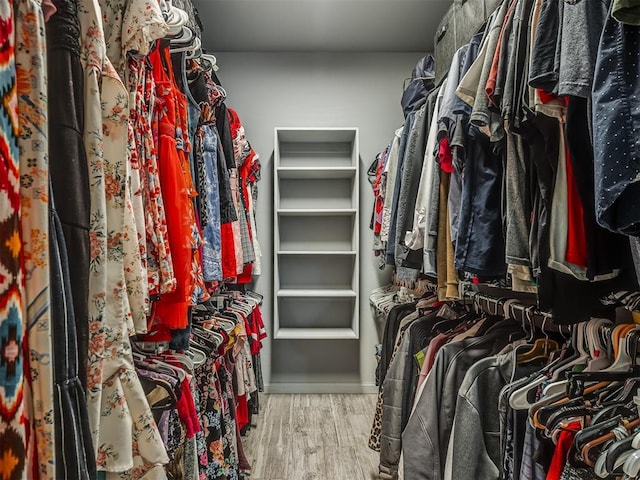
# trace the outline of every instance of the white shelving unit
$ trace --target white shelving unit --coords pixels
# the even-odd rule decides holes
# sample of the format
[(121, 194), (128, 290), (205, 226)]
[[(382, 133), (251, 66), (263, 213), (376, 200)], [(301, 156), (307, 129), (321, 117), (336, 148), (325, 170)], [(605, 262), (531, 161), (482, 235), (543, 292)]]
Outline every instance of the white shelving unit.
[(274, 338), (285, 340), (359, 339), (358, 293), (359, 288), (358, 221), (359, 203), (358, 176), (359, 161), (358, 146), (358, 130), (354, 128), (319, 129), (301, 128), (275, 128), (274, 221), (274, 245), (276, 250), (274, 272)]

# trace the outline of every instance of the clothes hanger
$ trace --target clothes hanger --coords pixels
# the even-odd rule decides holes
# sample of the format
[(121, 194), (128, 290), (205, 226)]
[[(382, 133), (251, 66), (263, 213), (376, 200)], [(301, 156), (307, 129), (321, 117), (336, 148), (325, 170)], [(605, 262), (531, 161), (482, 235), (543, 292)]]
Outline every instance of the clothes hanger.
[(150, 377), (141, 372), (145, 369), (139, 370), (138, 377), (152, 412), (161, 413), (175, 408), (178, 400), (178, 397), (174, 386), (163, 379)]
[(225, 340), (223, 336), (219, 333), (212, 330), (206, 330), (198, 326), (193, 325), (192, 328), (192, 338), (196, 343), (198, 345), (207, 348), (209, 356), (213, 354)]
[(381, 309), (392, 308), (396, 305), (399, 305), (400, 303), (396, 293), (394, 293), (394, 294), (382, 299), (382, 300), (379, 305)]
[(602, 453), (596, 462), (595, 468), (596, 474), (602, 478), (612, 475), (616, 472), (620, 472), (621, 468), (629, 457), (634, 451), (631, 445), (635, 434), (633, 433), (625, 438), (614, 443)]
[[(636, 434), (635, 433), (634, 439), (632, 442), (632, 447), (635, 449), (640, 449), (640, 432)], [(640, 408), (640, 397), (636, 396), (634, 396), (633, 400), (636, 405)]]
[[(590, 358), (589, 352), (585, 343), (587, 323), (581, 322), (573, 329), (572, 336), (572, 343), (574, 347), (575, 354), (566, 361), (559, 365), (553, 371), (550, 382), (554, 383), (558, 381), (563, 373), (577, 366), (585, 365)], [(554, 393), (549, 390), (546, 390), (550, 393)]]
[(627, 404), (633, 401), (634, 395), (637, 392), (640, 381), (639, 377), (633, 377), (628, 379), (613, 392), (607, 395), (600, 395), (599, 403), (608, 406), (605, 408), (616, 406), (616, 405)]
[(544, 421), (545, 427), (542, 433), (546, 438), (558, 438), (556, 431), (561, 428), (562, 424), (580, 420), (584, 426), (593, 412), (595, 410), (582, 399), (575, 399), (575, 401), (568, 402), (560, 407), (550, 411), (548, 418)]
[(199, 366), (205, 363), (208, 356), (207, 352), (206, 352), (200, 348), (195, 344), (190, 343), (189, 348), (189, 352), (193, 353), (193, 362), (195, 366)]
[[(627, 339), (623, 335), (634, 330), (635, 325), (620, 325), (613, 330), (613, 343), (619, 347), (616, 350), (616, 356), (614, 362), (608, 367), (603, 369), (598, 372), (589, 372), (585, 371), (575, 374), (575, 372), (567, 372), (567, 376), (570, 378), (582, 377), (587, 382), (590, 376), (594, 381), (607, 380), (607, 373), (613, 373), (627, 372), (635, 362), (631, 357), (628, 350)], [(567, 389), (568, 381), (563, 382), (558, 382), (552, 386), (545, 387), (545, 393), (559, 390), (561, 387)], [(614, 375), (611, 380), (617, 379)], [(589, 375), (591, 373), (594, 375)]]
[(170, 44), (177, 46), (186, 45), (190, 45), (193, 43), (195, 35), (193, 31), (187, 26), (183, 25), (180, 29), (180, 33), (174, 36), (170, 37)]
[(203, 52), (201, 56), (201, 57), (210, 62), (211, 66), (214, 71), (218, 71), (219, 69), (218, 65), (217, 64), (217, 58), (213, 55), (209, 53), (205, 52)]
[(198, 334), (215, 339), (217, 345), (225, 341), (225, 336), (220, 333), (217, 329), (224, 331), (228, 336), (228, 332), (223, 329), (218, 327), (212, 318), (201, 323), (196, 325), (195, 324), (192, 326), (192, 330), (195, 330)]
[(181, 383), (186, 377), (186, 372), (180, 368), (170, 364), (165, 361), (168, 356), (173, 356), (173, 353), (167, 354), (165, 352), (158, 354), (153, 354), (145, 357), (140, 361), (148, 366), (154, 367), (157, 371), (176, 377)]
[(165, 371), (169, 374), (176, 375), (181, 384), (186, 378), (186, 374), (185, 370), (174, 365), (172, 365), (162, 360), (156, 358), (152, 358), (151, 361), (161, 369)]
[(533, 403), (533, 405), (529, 408), (528, 412), (528, 416), (531, 424), (535, 427), (539, 429), (544, 429), (544, 426), (540, 424), (536, 425), (535, 420), (537, 411), (541, 408), (546, 406), (551, 405), (561, 400), (566, 396), (566, 392), (562, 392), (549, 396), (541, 396), (539, 400)]
[(635, 356), (631, 356), (631, 341), (637, 346), (637, 336), (636, 325), (621, 325), (614, 330), (614, 346), (618, 345), (616, 356), (613, 363), (608, 367), (602, 370), (601, 373), (610, 373), (627, 372), (634, 368), (635, 368), (636, 362)]
[(624, 477), (629, 479), (637, 478), (640, 474), (640, 450), (636, 450), (631, 453), (625, 462), (623, 466), (623, 472), (629, 477)]
[[(504, 302), (503, 309), (503, 314), (506, 320), (510, 320), (519, 321), (515, 313), (518, 309), (524, 315), (524, 311), (518, 307), (520, 307), (519, 300), (513, 299), (508, 299)], [(512, 333), (509, 337), (509, 344), (515, 341), (517, 337), (518, 333)], [(523, 330), (527, 330), (524, 324), (524, 316), (523, 317), (522, 326), (523, 324)]]
[(590, 454), (593, 449), (602, 445), (606, 442), (613, 440), (620, 436), (626, 436), (630, 430), (637, 428), (640, 424), (640, 418), (629, 421), (623, 420), (619, 426), (614, 429), (619, 429), (618, 432), (610, 432), (587, 443), (580, 451), (580, 457), (584, 463), (593, 468), (596, 462)]
[(186, 59), (190, 59), (191, 60), (196, 59), (200, 57), (202, 53), (202, 51), (201, 46), (197, 48), (192, 50), (187, 51), (185, 55)]
[(160, 374), (164, 375), (169, 378), (173, 379), (174, 383), (173, 388), (177, 385), (182, 381), (177, 372), (172, 369), (166, 368), (168, 366), (151, 358), (146, 358), (145, 360), (139, 361), (136, 364), (137, 367)]
[(578, 451), (582, 450), (589, 442), (604, 435), (611, 432), (616, 426), (620, 425), (624, 418), (623, 414), (619, 414), (600, 422), (586, 426), (578, 432), (575, 435), (573, 443)]
[(163, 15), (168, 28), (168, 36), (175, 36), (180, 34), (182, 30), (182, 27), (186, 25), (189, 19), (188, 15), (185, 11), (174, 6), (169, 2), (167, 2), (169, 7), (168, 8), (165, 15)]
[(193, 353), (189, 351), (183, 354), (181, 353), (174, 353), (168, 361), (175, 359), (175, 361), (178, 365), (177, 366), (186, 370), (189, 374), (193, 374), (194, 371), (197, 364), (194, 360)]
[(530, 363), (539, 360), (548, 360), (551, 353), (559, 350), (560, 348), (559, 344), (554, 340), (546, 338), (540, 338), (535, 340), (533, 345), (530, 350), (517, 355), (517, 363), (520, 365)]
[(241, 298), (233, 300), (229, 307), (229, 308), (234, 309), (234, 308), (242, 312), (245, 316), (249, 316), (253, 311), (256, 306), (248, 302)]
[(546, 338), (535, 339), (532, 347), (528, 352), (519, 353), (516, 358), (516, 363), (520, 365), (522, 364), (531, 363), (537, 360), (548, 360), (550, 353), (559, 350), (559, 344), (554, 340), (549, 339), (547, 332), (545, 330), (545, 325), (547, 318), (546, 316), (543, 321), (541, 329)]
[(597, 371), (601, 371), (610, 366), (612, 362), (607, 353), (606, 346), (603, 344), (600, 332), (604, 326), (612, 324), (611, 320), (605, 319), (593, 319), (588, 323), (586, 332), (591, 360), (590, 358), (584, 371), (592, 372)]
[(239, 314), (233, 311), (229, 310), (224, 310), (216, 313), (212, 316), (211, 321), (215, 322), (222, 328), (228, 333), (234, 330), (239, 322), (243, 320), (243, 317)]
[(509, 397), (509, 405), (514, 410), (528, 410), (536, 404), (529, 401), (530, 396), (534, 392), (543, 384), (548, 380), (548, 370), (553, 367), (553, 365), (560, 361), (560, 358), (547, 366), (534, 376), (532, 380), (519, 388), (514, 390)]
[(170, 53), (191, 52), (195, 51), (201, 48), (201, 41), (198, 37), (194, 37), (192, 43), (187, 45), (175, 46), (174, 48), (173, 43), (170, 49)]
[[(577, 344), (577, 348), (581, 355), (573, 361), (566, 365), (561, 371), (561, 373), (570, 372), (575, 367), (582, 365), (588, 365), (589, 360), (592, 358), (589, 351), (586, 349), (589, 345), (585, 345), (585, 337), (588, 337), (587, 330), (592, 329), (594, 332), (596, 328), (600, 328), (601, 322), (597, 321), (594, 323), (591, 321), (586, 324), (582, 323), (578, 325)], [(563, 380), (551, 383), (544, 388), (543, 395), (551, 395), (562, 391), (566, 391), (568, 380)]]
[(252, 290), (250, 290), (246, 292), (247, 295), (254, 298), (258, 301), (259, 304), (262, 304), (264, 297), (263, 295), (256, 292)]
[(207, 342), (205, 343), (203, 338), (195, 334), (194, 331), (194, 336), (190, 339), (189, 344), (189, 348), (194, 351), (198, 350), (202, 352), (205, 356), (205, 358), (209, 358), (213, 354), (215, 349), (213, 345), (210, 344), (210, 340), (207, 339)]
[[(537, 409), (531, 417), (532, 423), (537, 429), (546, 430), (546, 426), (545, 422), (554, 411), (565, 406), (569, 406), (569, 402), (572, 402), (571, 405), (575, 405), (583, 398), (572, 398), (565, 393), (557, 394), (558, 401), (557, 399), (552, 402)], [(599, 382), (584, 389), (583, 396), (591, 394), (600, 388), (607, 386), (611, 383), (609, 382)]]

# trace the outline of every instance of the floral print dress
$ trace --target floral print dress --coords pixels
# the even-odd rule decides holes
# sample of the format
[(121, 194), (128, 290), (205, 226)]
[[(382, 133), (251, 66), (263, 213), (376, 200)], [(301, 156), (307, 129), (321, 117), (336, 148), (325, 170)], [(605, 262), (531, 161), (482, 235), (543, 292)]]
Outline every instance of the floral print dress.
[(32, 409), (32, 433), (27, 454), (29, 468), (37, 466), (41, 480), (55, 478), (54, 405), (51, 323), (50, 318), (49, 265), (49, 186), (47, 109), (46, 48), (43, 11), (38, 0), (19, 0), (16, 5), (16, 57), (18, 110), (20, 130), (18, 139), (20, 170), (21, 223), (25, 264), (25, 304), (29, 354), (28, 383), (30, 390)]
[(143, 56), (129, 56), (129, 89), (135, 88), (134, 102), (131, 106), (131, 124), (136, 125), (134, 139), (140, 171), (140, 182), (145, 215), (143, 220), (146, 246), (146, 263), (148, 290), (150, 294), (159, 294), (171, 292), (176, 289), (176, 281), (168, 239), (168, 230), (164, 202), (161, 191), (155, 136), (152, 131), (151, 114), (155, 100), (155, 83), (152, 70)]
[[(147, 317), (150, 312), (149, 286), (147, 280), (145, 218), (139, 157), (135, 144), (135, 129), (138, 125), (129, 120), (127, 127), (128, 142), (125, 181), (125, 218), (122, 238), (127, 294), (134, 328), (137, 333), (147, 333)], [(122, 79), (127, 81), (131, 78), (128, 88), (131, 97), (137, 85), (137, 76), (130, 77), (128, 58), (129, 54), (143, 56), (148, 54), (152, 42), (165, 36), (168, 30), (157, 1), (149, 0), (100, 0), (107, 56)], [(135, 106), (130, 115), (135, 115)]]
[(100, 8), (95, 0), (79, 0), (78, 12), (82, 33), (82, 61), (85, 72), (85, 141), (90, 174), (91, 199), (90, 328), (87, 392), (90, 425), (94, 443), (98, 470), (107, 472), (106, 478), (149, 479), (166, 479), (163, 467), (169, 460), (143, 390), (134, 368), (129, 337), (134, 331), (125, 283), (124, 252), (122, 234), (125, 221), (128, 130), (128, 93), (106, 55)]
[(128, 56), (132, 54), (143, 56), (148, 54), (151, 46), (155, 40), (165, 37), (168, 32), (168, 27), (163, 17), (159, 2), (151, 0), (99, 0), (103, 22), (107, 56), (123, 80), (127, 78), (126, 71), (128, 64)]
[(206, 362), (195, 371), (198, 386), (199, 396), (195, 399), (197, 412), (200, 417), (203, 432), (196, 436), (198, 443), (199, 480), (210, 480), (223, 479), (227, 480), (238, 479), (238, 464), (235, 426), (230, 409), (229, 392), (231, 377), (228, 373), (222, 360), (210, 355)]

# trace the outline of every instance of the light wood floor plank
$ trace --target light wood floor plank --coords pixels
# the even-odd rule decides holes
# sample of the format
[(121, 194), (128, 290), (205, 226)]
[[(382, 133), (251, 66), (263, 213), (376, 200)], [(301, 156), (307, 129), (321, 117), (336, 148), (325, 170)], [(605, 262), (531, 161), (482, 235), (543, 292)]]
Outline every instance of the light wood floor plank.
[(368, 448), (367, 445), (369, 438), (369, 434), (360, 437), (356, 436), (354, 437), (354, 441), (359, 445), (364, 445), (364, 448), (356, 448), (355, 451), (357, 460), (362, 470), (364, 475), (362, 478), (368, 480), (378, 479), (379, 453)]
[(256, 426), (243, 441), (245, 451), (252, 466), (251, 480), (377, 480), (379, 455), (367, 447), (368, 437), (375, 408), (376, 394), (349, 395), (343, 394), (301, 395), (270, 394), (261, 396), (261, 414), (253, 418)]
[(324, 451), (325, 447), (322, 443), (317, 441), (317, 435), (313, 434), (306, 435), (298, 433), (294, 433), (291, 437), (288, 471), (290, 480), (325, 480), (325, 464)]
[(279, 479), (285, 480), (289, 478), (289, 473), (288, 469), (289, 463), (289, 445), (284, 446), (270, 445), (264, 445), (259, 447), (261, 450), (256, 451), (255, 460), (252, 466), (252, 478)]
[(355, 452), (355, 447), (325, 446), (324, 450), (325, 458), (325, 471), (326, 479), (365, 479), (365, 477)]

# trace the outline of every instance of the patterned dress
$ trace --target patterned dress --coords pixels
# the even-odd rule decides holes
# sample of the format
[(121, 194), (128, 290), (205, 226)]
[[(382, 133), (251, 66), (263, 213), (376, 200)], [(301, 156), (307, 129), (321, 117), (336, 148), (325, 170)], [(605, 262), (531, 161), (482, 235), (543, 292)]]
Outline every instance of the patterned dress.
[(155, 99), (155, 84), (151, 68), (146, 62), (144, 57), (132, 56), (129, 59), (129, 87), (131, 91), (135, 87), (135, 99), (134, 104), (130, 106), (131, 116), (130, 123), (137, 126), (134, 132), (137, 157), (136, 159), (140, 169), (140, 185), (144, 210), (144, 232), (146, 247), (145, 265), (147, 272), (148, 289), (150, 294), (167, 293), (176, 289), (176, 282), (168, 239), (167, 224), (164, 203), (160, 188), (160, 181), (156, 150), (156, 143), (151, 125), (151, 113)]
[(14, 48), (15, 42), (13, 1), (1, 1), (0, 6), (0, 43), (2, 47), (0, 54), (0, 93), (2, 100), (0, 107), (0, 359), (0, 473), (3, 478), (16, 479), (26, 478), (25, 459), (25, 428), (22, 422), (23, 410), (23, 356), (22, 352), (24, 327), (23, 320), (23, 255), (20, 226), (20, 197), (18, 147), (18, 118)]
[(47, 107), (46, 48), (44, 21), (41, 5), (38, 0), (19, 0), (16, 5), (16, 58), (19, 129), (20, 192), (22, 207), (21, 215), (25, 268), (25, 300), (29, 356), (29, 373), (28, 383), (31, 393), (32, 415), (32, 434), (29, 440), (28, 467), (38, 469), (41, 480), (55, 478), (55, 462), (53, 402), (54, 395), (53, 386), (52, 344), (50, 316), (49, 271), (49, 234), (48, 191), (49, 187)]
[(80, 0), (78, 7), (83, 39), (82, 59), (85, 71), (85, 142), (91, 178), (91, 237), (92, 243), (89, 360), (87, 389), (89, 416), (96, 453), (97, 470), (107, 471), (106, 478), (149, 479), (165, 479), (163, 466), (169, 460), (139, 379), (134, 368), (129, 336), (135, 331), (125, 286), (124, 252), (122, 234), (125, 221), (128, 130), (128, 93), (106, 55), (100, 8), (95, 0)]
[(156, 88), (156, 100), (154, 106), (153, 127), (158, 137), (157, 146), (159, 178), (164, 203), (172, 207), (165, 211), (168, 229), (168, 236), (177, 288), (172, 292), (162, 295), (160, 300), (155, 304), (155, 320), (159, 326), (174, 329), (186, 328), (188, 320), (188, 309), (191, 304), (196, 281), (193, 268), (194, 252), (193, 228), (195, 223), (193, 205), (189, 194), (190, 187), (181, 162), (181, 156), (177, 146), (176, 135), (177, 126), (176, 121), (178, 104), (176, 100), (174, 84), (166, 69), (171, 63), (168, 54), (168, 45), (157, 47), (147, 58), (152, 67)]
[[(126, 151), (125, 197), (124, 224), (122, 235), (123, 257), (128, 301), (134, 327), (137, 333), (147, 333), (147, 316), (150, 311), (149, 286), (147, 281), (145, 225), (139, 156), (135, 144), (135, 129), (139, 125), (130, 121), (127, 126), (127, 136), (128, 147)], [(152, 42), (166, 35), (168, 28), (163, 18), (159, 2), (150, 0), (100, 0), (107, 56), (121, 78), (129, 83), (128, 88), (132, 99), (137, 85), (137, 76), (130, 77), (127, 60), (128, 54), (144, 55), (148, 54)], [(136, 109), (132, 104), (132, 116)]]

